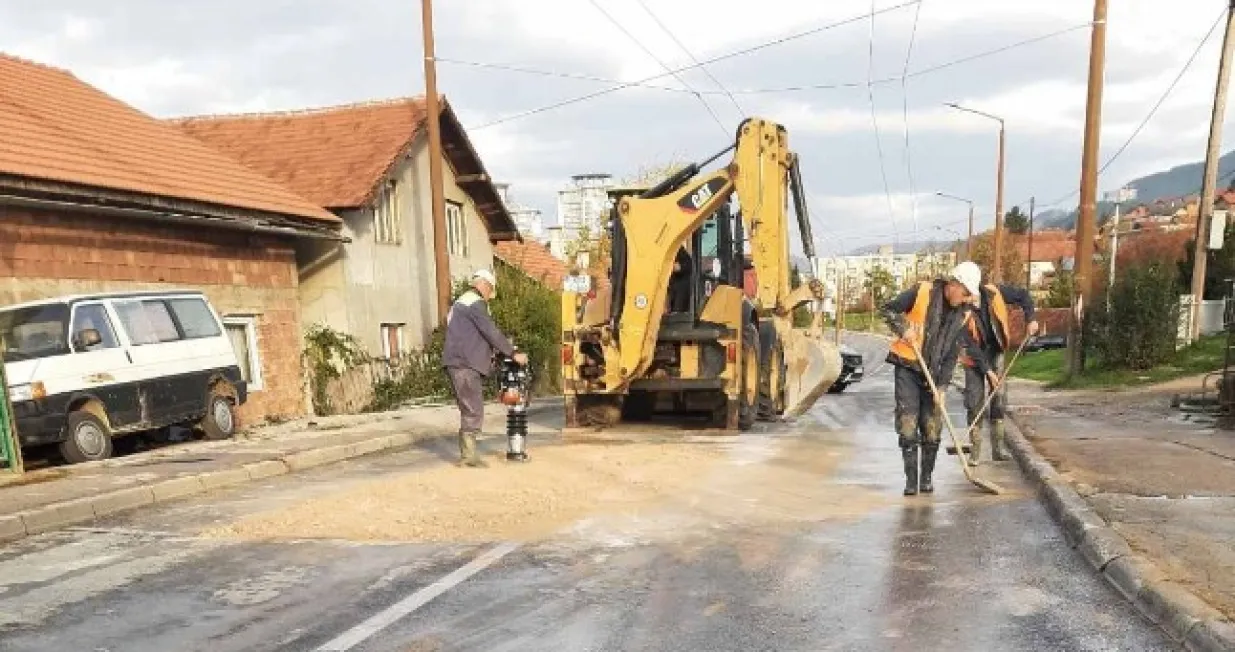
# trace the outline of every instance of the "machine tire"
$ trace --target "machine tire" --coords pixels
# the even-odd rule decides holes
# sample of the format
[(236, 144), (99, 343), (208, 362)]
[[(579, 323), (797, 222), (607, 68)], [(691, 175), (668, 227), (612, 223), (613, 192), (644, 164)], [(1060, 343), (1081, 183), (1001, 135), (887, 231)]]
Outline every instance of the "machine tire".
[(102, 460), (111, 457), (114, 449), (110, 429), (100, 418), (89, 412), (82, 410), (76, 410), (68, 415), (66, 422), (67, 439), (59, 444), (59, 452), (66, 462), (73, 464)]
[[(745, 431), (753, 427), (757, 415), (759, 398), (757, 393), (754, 401), (749, 400), (748, 374), (743, 372), (740, 384), (739, 409), (739, 429)], [(742, 352), (743, 360), (745, 360), (752, 351), (759, 360), (759, 338), (758, 331), (753, 324), (746, 324), (743, 329), (742, 342)], [(746, 370), (744, 365), (742, 371)]]
[(224, 393), (215, 391), (208, 396), (206, 414), (199, 423), (199, 427), (205, 439), (210, 440), (223, 440), (232, 438), (237, 430), (235, 408), (231, 397)]

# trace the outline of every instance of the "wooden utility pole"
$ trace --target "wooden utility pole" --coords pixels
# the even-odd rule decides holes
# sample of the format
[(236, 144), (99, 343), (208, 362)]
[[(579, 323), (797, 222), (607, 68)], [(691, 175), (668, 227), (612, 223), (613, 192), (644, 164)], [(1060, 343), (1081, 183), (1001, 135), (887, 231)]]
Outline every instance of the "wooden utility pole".
[(441, 111), (436, 82), (436, 69), (431, 0), (422, 0), (422, 24), (424, 55), (424, 68), (426, 91), (427, 126), (429, 138), (429, 177), (436, 277), (438, 320), (439, 325), (444, 327), (451, 300), (452, 287), (447, 246), (447, 229), (445, 215), (442, 163), (443, 159), (440, 124)]
[(1199, 335), (1200, 307), (1204, 296), (1208, 249), (1208, 227), (1213, 211), (1217, 170), (1219, 162), (1223, 122), (1225, 118), (1227, 89), (1229, 80), (1229, 63), (1235, 44), (1235, 0), (1230, 0), (1228, 7), (1227, 24), (1220, 61), (1213, 105), (1201, 196), (1198, 211), (1191, 289), (1193, 300), (1190, 312), (1188, 342), (1194, 341)]
[(1080, 200), (1075, 258), (1075, 290), (1072, 303), (1068, 347), (1068, 376), (1073, 377), (1082, 374), (1084, 367), (1083, 342), (1085, 301), (1090, 293), (1094, 230), (1096, 226), (1096, 191), (1102, 99), (1104, 78), (1107, 0), (1095, 0), (1091, 39), (1088, 79), (1088, 88), (1080, 189)]
[(1000, 128), (999, 132), (997, 186), (995, 217), (995, 230), (993, 240), (994, 251), (993, 256), (993, 269), (990, 275), (991, 282), (1000, 283), (1002, 279), (1002, 256), (1004, 233), (1003, 197), (1004, 193), (1005, 149), (1005, 129), (1003, 120), (999, 119)]
[(1027, 236), (1026, 284), (1026, 289), (1031, 291), (1032, 287), (1033, 245), (1034, 231), (1035, 197), (1031, 197), (1029, 207), (1029, 228)]

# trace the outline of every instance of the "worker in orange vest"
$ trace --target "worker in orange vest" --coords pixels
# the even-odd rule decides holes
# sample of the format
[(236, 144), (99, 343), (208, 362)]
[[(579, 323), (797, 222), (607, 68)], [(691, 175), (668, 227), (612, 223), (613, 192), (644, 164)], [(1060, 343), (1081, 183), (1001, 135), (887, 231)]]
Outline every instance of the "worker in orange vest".
[[(1031, 294), (1026, 289), (1002, 284), (997, 285), (989, 282), (980, 288), (975, 307), (975, 317), (970, 324), (970, 334), (978, 341), (994, 372), (1001, 372), (1011, 340), (1009, 306), (1021, 307), (1027, 326), (1027, 338), (1038, 334), (1040, 324), (1034, 319), (1035, 307)], [(1005, 385), (988, 384), (984, 375), (971, 358), (963, 354), (960, 359), (966, 369), (964, 394), (970, 433), (972, 453), (969, 457), (971, 465), (978, 466), (982, 446), (981, 424), (974, 422), (980, 417), (977, 413), (985, 402), (989, 391), (995, 391), (985, 417), (988, 421), (991, 441), (991, 456), (993, 461), (1007, 461), (1008, 455), (1005, 447), (1006, 429), (1005, 425), (1007, 392)]]
[(958, 265), (945, 277), (921, 283), (905, 291), (883, 306), (882, 311), (889, 327), (899, 338), (891, 344), (887, 360), (894, 368), (895, 426), (902, 455), (906, 480), (904, 496), (933, 492), (932, 475), (940, 443), (941, 415), (923, 371), (911, 341), (917, 343), (937, 388), (944, 392), (955, 370), (960, 349), (964, 348), (977, 367), (994, 380), (985, 354), (973, 337), (969, 327), (973, 319), (972, 302), (979, 290), (981, 275), (979, 268), (970, 261)]

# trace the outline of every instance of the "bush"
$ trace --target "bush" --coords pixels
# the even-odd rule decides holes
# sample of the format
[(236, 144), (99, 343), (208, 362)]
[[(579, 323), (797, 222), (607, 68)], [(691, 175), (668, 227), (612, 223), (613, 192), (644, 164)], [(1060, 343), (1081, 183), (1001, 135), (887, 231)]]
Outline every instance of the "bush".
[(344, 372), (368, 361), (370, 357), (356, 338), (348, 334), (337, 331), (323, 324), (313, 324), (304, 335), (305, 344), (302, 354), (304, 365), (309, 374), (308, 381), (311, 389), (314, 412), (319, 415), (328, 415), (334, 412), (326, 390), (328, 383), (341, 377)]
[[(508, 336), (517, 347), (528, 354), (533, 375), (534, 391), (541, 394), (560, 392), (560, 367), (558, 354), (561, 335), (561, 312), (560, 294), (506, 265), (500, 263), (495, 269), (498, 285), (497, 295), (489, 304), (490, 312), (499, 329)], [(413, 399), (453, 396), (453, 391), (442, 365), (444, 334), (441, 329), (436, 329), (424, 350), (401, 357), (394, 366), (390, 377), (376, 382), (374, 386), (374, 400), (366, 411), (383, 411), (395, 408)], [(485, 389), (486, 397), (492, 399), (497, 395), (498, 379), (496, 372), (489, 377)], [(455, 282), (453, 293), (455, 299), (471, 288), (465, 280)]]
[(520, 349), (529, 355), (535, 389), (538, 393), (556, 393), (560, 391), (561, 301), (561, 293), (535, 281), (512, 267), (499, 263), (495, 270), (498, 283), (497, 296), (490, 303), (490, 310), (497, 325)]
[(1086, 320), (1086, 348), (1095, 355), (1095, 360), (1101, 368), (1144, 370), (1169, 360), (1175, 352), (1179, 310), (1178, 275), (1174, 265), (1164, 262), (1150, 262), (1129, 267), (1120, 274), (1110, 292), (1109, 311), (1104, 297), (1096, 295)]

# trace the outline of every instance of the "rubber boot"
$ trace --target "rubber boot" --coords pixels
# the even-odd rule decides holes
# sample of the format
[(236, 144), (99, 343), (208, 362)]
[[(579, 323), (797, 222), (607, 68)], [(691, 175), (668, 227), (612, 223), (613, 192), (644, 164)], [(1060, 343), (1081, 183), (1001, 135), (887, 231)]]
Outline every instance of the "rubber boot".
[(939, 447), (936, 445), (924, 445), (922, 452), (921, 467), (920, 488), (921, 492), (926, 494), (933, 493), (934, 489), (932, 479), (932, 475), (934, 468)]
[[(980, 463), (980, 457), (982, 450), (982, 424), (976, 424), (970, 431), (970, 436), (971, 450), (969, 454), (969, 465), (976, 468)], [(969, 422), (973, 423), (972, 417)]]
[(460, 458), (459, 465), (468, 467), (481, 468), (489, 466), (479, 456), (477, 452), (477, 446), (475, 437), (476, 433), (468, 432), (461, 432), (459, 436), (460, 450)]
[(992, 444), (992, 459), (995, 461), (1007, 461), (1009, 456), (1005, 447), (1006, 441), (1006, 430), (1005, 423), (1003, 419), (992, 420), (990, 428)]
[(918, 477), (918, 449), (916, 445), (915, 446), (903, 447), (902, 452), (904, 471), (906, 478), (906, 484), (903, 492), (905, 496), (917, 495), (919, 486)]

